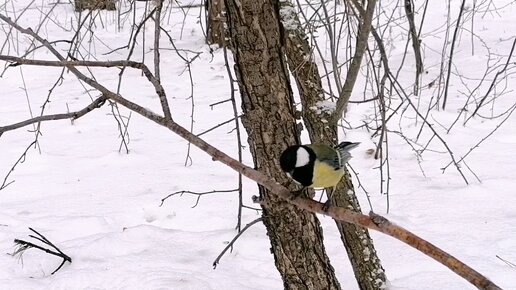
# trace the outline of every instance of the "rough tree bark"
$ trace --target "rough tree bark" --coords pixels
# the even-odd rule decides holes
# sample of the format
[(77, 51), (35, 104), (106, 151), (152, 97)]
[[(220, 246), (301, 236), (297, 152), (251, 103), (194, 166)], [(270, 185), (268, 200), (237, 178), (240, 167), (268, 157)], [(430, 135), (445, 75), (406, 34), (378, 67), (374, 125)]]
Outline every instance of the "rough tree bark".
[(205, 4), (206, 6), (207, 17), (206, 21), (207, 27), (207, 42), (210, 44), (218, 44), (220, 48), (225, 45), (225, 41), (224, 36), (225, 35), (224, 26), (225, 21), (224, 16), (224, 0), (206, 0)]
[[(328, 122), (331, 112), (323, 111), (320, 104), (325, 99), (320, 76), (317, 65), (314, 60), (307, 38), (292, 4), (287, 0), (281, 0), (280, 13), (284, 31), (283, 38), (285, 45), (288, 64), (296, 81), (302, 104), (302, 116), (312, 143), (338, 144), (337, 126)], [(353, 268), (360, 289), (384, 289), (386, 277), (368, 230), (355, 225), (335, 220), (340, 233), (341, 238)], [(347, 172), (332, 197), (332, 205), (350, 209), (361, 213), (360, 206), (355, 194), (351, 178)]]
[[(242, 122), (248, 133), (251, 152), (257, 169), (281, 183), (289, 182), (279, 166), (278, 159), (281, 153), (288, 145), (299, 144), (299, 131), (295, 122), (293, 97), (289, 82), (289, 77), (280, 40), (280, 31), (277, 1), (227, 0), (226, 5), (236, 71), (241, 93), (243, 112)], [(282, 277), (285, 289), (341, 289), (324, 248), (322, 231), (317, 217), (313, 214), (295, 207), (266, 190), (263, 186), (259, 186), (263, 218), (271, 244), (276, 266)]]
[(114, 0), (75, 0), (75, 10), (76, 12), (80, 12), (84, 10), (96, 10), (94, 9), (103, 10), (114, 10), (116, 9), (115, 2)]

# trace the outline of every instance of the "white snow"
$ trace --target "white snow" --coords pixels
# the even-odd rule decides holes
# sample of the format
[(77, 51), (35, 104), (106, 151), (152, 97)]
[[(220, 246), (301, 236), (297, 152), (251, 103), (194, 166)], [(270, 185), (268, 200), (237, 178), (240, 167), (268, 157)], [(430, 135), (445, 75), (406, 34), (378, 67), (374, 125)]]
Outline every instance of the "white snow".
[[(323, 114), (323, 113), (327, 114), (331, 114), (335, 111), (336, 107), (336, 103), (330, 100), (325, 100), (323, 101), (318, 101), (314, 107), (313, 105), (310, 109), (314, 110), (317, 114)], [(327, 122), (326, 120), (323, 121)]]
[(295, 10), (288, 1), (279, 1), (280, 3), (280, 7), (279, 11), (283, 26), (287, 31), (290, 30), (296, 30), (300, 28), (297, 23), (298, 23), (295, 19), (296, 12)]
[[(274, 263), (264, 226), (260, 222), (243, 234), (214, 271), (212, 262), (235, 234), (238, 199), (236, 192), (204, 194), (195, 208), (197, 196), (187, 194), (170, 197), (160, 206), (161, 198), (180, 190), (203, 191), (233, 189), (237, 187), (237, 174), (194, 147), (190, 151), (191, 165), (185, 166), (188, 143), (167, 130), (133, 113), (129, 122), (129, 154), (119, 150), (121, 140), (110, 106), (106, 105), (75, 121), (63, 120), (43, 123), (38, 149), (30, 148), (24, 162), (17, 165), (7, 181), (16, 181), (0, 191), (0, 289), (282, 289), (283, 285)], [(434, 140), (419, 158), (404, 139), (394, 133), (389, 135), (390, 186), (389, 191), (390, 212), (386, 214), (387, 200), (380, 192), (378, 162), (365, 151), (376, 148), (366, 128), (347, 131), (340, 139), (363, 143), (350, 162), (368, 193), (375, 212), (404, 227), (452, 254), (505, 289), (516, 289), (516, 268), (503, 260), (516, 264), (516, 161), (516, 116), (512, 115), (497, 131), (466, 157), (465, 161), (481, 182), (462, 164), (470, 184), (466, 185), (452, 164), (444, 173), (441, 169), (451, 161), (441, 144)], [(476, 15), (475, 33), (491, 46), (491, 56), (478, 41), (472, 57), (469, 32), (463, 29), (453, 62), (464, 78), (453, 75), (447, 110), (432, 110), (428, 119), (445, 139), (458, 160), (495, 128), (502, 120), (485, 118), (509, 109), (516, 104), (514, 66), (504, 76), (508, 81), (496, 91), (503, 94), (483, 109), (481, 117), (475, 117), (465, 127), (459, 122), (448, 135), (441, 126), (450, 126), (463, 105), (468, 91), (474, 89), (490, 58), (493, 66), (497, 55), (507, 55), (516, 32), (515, 7), (496, 3), (503, 9)], [(164, 14), (165, 28), (174, 38), (176, 47), (202, 53), (191, 65), (194, 87), (194, 132), (199, 133), (234, 117), (229, 101), (212, 108), (208, 105), (229, 98), (229, 87), (222, 50), (210, 54), (198, 22), (199, 8), (173, 9)], [(470, 284), (440, 264), (397, 240), (376, 232), (370, 232), (389, 281), (388, 290), (475, 289)], [(52, 85), (58, 80), (61, 68), (19, 66), (7, 68), (0, 79), (0, 127), (30, 118), (29, 101), (33, 115), (38, 115)], [(31, 1), (19, 0), (0, 5), (0, 12), (14, 18), (21, 15), (18, 24), (37, 30), (40, 14), (49, 12), (49, 20), (39, 30), (41, 35), (53, 41), (72, 38), (78, 17), (69, 4), (58, 4), (54, 1), (38, 1), (22, 15), (21, 10)], [(190, 80), (183, 61), (175, 54), (167, 38), (162, 36), (161, 75), (175, 121), (189, 129), (192, 115)], [(125, 19), (119, 31), (116, 27), (117, 13), (100, 11), (96, 28), (84, 36), (82, 52), (92, 51), (88, 59), (117, 60), (128, 57), (125, 49), (105, 54), (127, 43), (131, 17)], [(428, 84), (439, 75), (440, 48), (443, 42), (446, 3), (432, 3), (422, 37), (425, 48), (425, 67), (429, 72), (422, 77), (422, 84)], [(97, 94), (67, 71), (52, 93), (44, 114), (51, 114), (83, 109)], [(337, 229), (331, 219), (319, 215), (324, 232), (326, 249), (344, 289), (358, 289)], [(33, 126), (0, 135), (0, 182), (34, 138)], [(120, 94), (156, 112), (160, 112), (159, 100), (152, 86), (138, 70), (126, 69)], [(33, 248), (19, 257), (12, 257), (14, 239), (30, 240), (28, 227), (35, 228), (74, 260), (50, 276), (61, 260)], [(232, 156), (238, 156), (232, 122), (202, 136), (205, 140)], [(389, 124), (391, 130), (415, 137), (422, 123), (409, 110)], [(346, 120), (356, 127), (376, 111), (371, 102), (349, 106)], [(140, 61), (145, 51), (145, 62), (152, 70), (152, 27), (149, 23), (145, 44), (140, 37), (133, 58)], [(91, 68), (96, 80), (113, 90), (117, 88), (119, 69)], [(385, 36), (391, 44), (388, 53), (393, 64), (401, 62), (406, 39), (394, 37), (389, 30)], [(15, 38), (0, 53), (21, 56), (32, 40), (15, 32)], [(244, 178), (244, 203), (252, 207), (251, 196), (257, 194), (257, 186)], [(422, 107), (430, 101), (436, 87), (423, 89), (420, 97), (411, 97)], [(411, 77), (403, 80), (404, 84), (412, 83), (413, 55), (409, 52), (403, 72)], [(40, 49), (28, 58), (56, 60), (47, 50)], [(426, 128), (419, 142), (412, 145), (420, 151), (432, 135)], [(370, 210), (365, 192), (356, 188), (364, 213)], [(243, 225), (260, 216), (256, 211), (243, 210)], [(500, 63), (477, 93), (483, 96), (496, 72), (501, 68)], [(9, 26), (0, 21), (0, 43), (4, 43)], [(253, 166), (247, 145), (244, 150), (244, 163)], [(136, 1), (139, 20), (145, 8), (145, 2)], [(362, 86), (358, 86), (352, 98), (362, 100)], [(65, 54), (70, 44), (56, 43), (58, 50)], [(479, 100), (471, 101), (468, 110), (473, 110)], [(130, 113), (121, 107), (121, 114), (127, 119)], [(195, 53), (182, 51), (190, 59)]]

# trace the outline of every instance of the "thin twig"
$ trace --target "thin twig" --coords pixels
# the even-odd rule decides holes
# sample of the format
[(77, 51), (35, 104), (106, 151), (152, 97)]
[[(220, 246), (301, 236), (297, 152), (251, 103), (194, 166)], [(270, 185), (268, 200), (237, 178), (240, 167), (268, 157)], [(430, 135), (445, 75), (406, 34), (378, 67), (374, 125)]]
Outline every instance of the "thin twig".
[(212, 131), (222, 126), (232, 122), (236, 120), (242, 116), (237, 116), (237, 118), (233, 118), (218, 124), (200, 133), (196, 134), (197, 137), (199, 137)]
[(498, 77), (506, 71), (510, 63), (510, 61), (513, 55), (516, 45), (516, 36), (513, 42), (511, 49), (506, 62), (504, 66), (501, 70), (497, 72), (489, 88), (472, 114), (468, 117), (464, 123), (465, 124), (478, 112), (489, 95), (496, 85), (496, 84)]
[[(227, 47), (223, 45), (223, 52), (225, 63), (226, 70), (229, 78), (230, 92), (231, 96), (230, 98), (233, 111), (235, 125), (238, 157), (238, 161), (242, 164), (243, 158), (242, 148), (243, 148), (240, 128), (239, 121), (239, 116), (237, 106), (235, 93), (236, 91), (235, 85), (235, 80), (232, 73), (229, 60), (228, 61)], [(242, 216), (243, 202), (243, 189), (242, 174), (238, 172), (238, 204), (237, 223), (236, 228), (240, 233), (241, 229)], [(222, 31), (223, 35), (223, 38), (225, 38), (224, 28)], [(210, 105), (212, 108), (214, 106)]]
[(495, 255), (495, 256), (510, 267), (512, 268), (516, 268), (516, 264), (500, 257), (499, 255)]
[(154, 48), (153, 46), (154, 52), (154, 74), (158, 80), (159, 81), (161, 80), (160, 73), (160, 37), (161, 17), (161, 13), (163, 5), (163, 0), (159, 0), (155, 2), (156, 4), (156, 10), (154, 18), (155, 23), (154, 32)]
[(33, 243), (18, 239), (15, 239), (14, 242), (18, 247), (12, 255), (22, 255), (24, 251), (31, 248), (35, 248), (52, 255), (57, 256), (63, 259), (62, 263), (51, 273), (51, 275), (55, 274), (59, 270), (61, 269), (63, 265), (67, 262), (71, 263), (72, 259), (51, 242), (44, 236), (32, 228), (29, 227), (29, 230), (36, 234), (38, 236), (30, 235), (28, 236), (39, 241), (53, 248), (55, 250), (48, 249)]
[(218, 264), (219, 264), (220, 260), (227, 251), (228, 250), (233, 247), (234, 244), (239, 237), (248, 229), (255, 224), (263, 220), (262, 219), (261, 217), (260, 217), (247, 224), (242, 230), (238, 232), (235, 236), (222, 251), (213, 262), (213, 267), (215, 270)]
[(232, 189), (228, 190), (215, 190), (202, 192), (184, 191), (179, 191), (172, 193), (161, 199), (160, 207), (163, 206), (164, 202), (169, 198), (176, 195), (180, 195), (181, 196), (186, 193), (188, 194), (197, 195), (197, 199), (195, 204), (191, 207), (193, 208), (197, 206), (201, 196), (214, 193), (224, 193), (235, 192), (239, 190), (237, 189)]
[(412, 0), (405, 0), (405, 10), (409, 25), (410, 37), (412, 40), (412, 44), (416, 61), (416, 79), (414, 87), (414, 95), (418, 96), (419, 86), (419, 82), (420, 76), (423, 71), (423, 63), (421, 53), (420, 41), (418, 35), (416, 31), (414, 15), (414, 8), (412, 4)]
[[(24, 151), (10, 169), (8, 173), (6, 174), (2, 183), (0, 186), (0, 190), (2, 190), (4, 189), (11, 184), (15, 182), (15, 180), (13, 180), (9, 182), (8, 181), (9, 176), (13, 173), (17, 165), (24, 162), (27, 155), (29, 149), (37, 143), (37, 140), (34, 140), (33, 142), (28, 145)], [(0, 137), (2, 135), (1, 131), (0, 133)]]
[(0, 126), (0, 136), (5, 132), (13, 130), (29, 125), (45, 121), (52, 121), (64, 119), (71, 119), (75, 120), (85, 115), (94, 109), (99, 108), (104, 104), (106, 100), (106, 96), (101, 96), (96, 99), (86, 107), (78, 111), (67, 113), (47, 115), (44, 115), (25, 120), (14, 124), (4, 126)]
[(450, 77), (452, 68), (453, 56), (457, 39), (459, 28), (461, 24), (462, 15), (464, 11), (464, 8), (466, 0), (462, 0), (462, 2), (457, 20), (451, 44), (450, 55), (449, 57), (447, 73), (446, 78), (445, 89), (443, 99), (442, 109), (444, 110), (446, 106), (449, 87), (450, 85), (449, 80), (450, 82)]

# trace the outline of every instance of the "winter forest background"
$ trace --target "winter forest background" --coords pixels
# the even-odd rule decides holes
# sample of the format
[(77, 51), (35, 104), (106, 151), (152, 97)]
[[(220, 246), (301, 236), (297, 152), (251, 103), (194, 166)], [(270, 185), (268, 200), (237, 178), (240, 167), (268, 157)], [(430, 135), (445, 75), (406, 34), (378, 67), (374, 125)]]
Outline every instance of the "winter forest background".
[[(485, 276), (476, 287), (491, 282), (503, 289), (516, 289), (516, 197), (514, 193), (516, 165), (515, 90), (516, 1), (467, 0), (457, 1), (358, 1), (272, 1), (140, 1), (130, 0), (102, 1), (4, 0), (0, 5), (0, 282), (1, 289), (283, 289), (475, 289), (472, 284), (421, 252), (376, 230), (367, 231), (331, 219), (344, 217), (360, 203), (363, 221), (374, 228), (378, 220), (368, 216), (370, 210), (435, 245)], [(320, 204), (301, 199), (284, 201), (275, 182), (267, 183), (248, 170), (263, 186), (237, 172), (245, 169), (224, 164), (228, 160), (197, 138), (285, 186), (286, 176), (277, 170), (277, 154), (289, 144), (339, 140), (361, 142), (349, 164), (349, 173), (334, 204), (347, 208), (320, 215)], [(55, 251), (56, 256), (30, 246), (27, 242)], [(314, 200), (325, 202), (326, 195), (317, 190)]]

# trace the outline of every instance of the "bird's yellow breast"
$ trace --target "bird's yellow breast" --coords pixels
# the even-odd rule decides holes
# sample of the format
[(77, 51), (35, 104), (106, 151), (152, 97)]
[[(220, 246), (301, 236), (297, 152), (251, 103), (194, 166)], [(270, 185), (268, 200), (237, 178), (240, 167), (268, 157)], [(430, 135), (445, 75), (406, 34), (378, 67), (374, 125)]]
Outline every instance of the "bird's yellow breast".
[(316, 160), (314, 166), (314, 173), (312, 181), (312, 185), (309, 187), (318, 188), (323, 188), (332, 187), (336, 185), (344, 175), (344, 170), (342, 169), (335, 170), (331, 165), (330, 167), (327, 163), (321, 162)]

